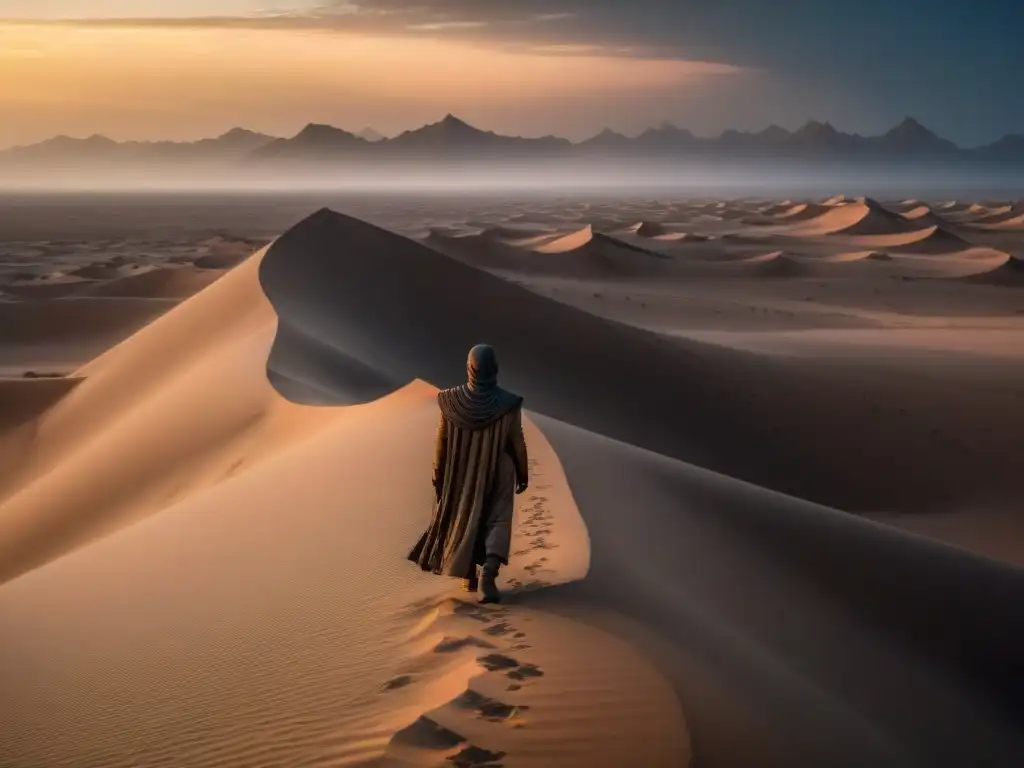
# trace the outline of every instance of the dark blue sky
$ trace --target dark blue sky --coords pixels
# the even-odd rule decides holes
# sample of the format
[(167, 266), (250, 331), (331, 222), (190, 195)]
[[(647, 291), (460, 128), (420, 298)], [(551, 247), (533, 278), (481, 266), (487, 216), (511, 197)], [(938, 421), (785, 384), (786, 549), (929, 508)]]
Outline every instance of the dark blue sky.
[[(691, 0), (545, 0), (534, 4), (539, 11), (576, 13), (567, 34), (581, 40), (614, 41), (657, 48), (690, 58), (703, 58), (764, 69), (792, 88), (818, 94), (822, 109), (812, 117), (834, 120), (840, 127), (871, 132), (884, 129), (908, 113), (954, 141), (967, 144), (989, 141), (1006, 133), (1024, 133), (1024, 0)], [(842, 110), (843, 102), (861, 112), (859, 121), (853, 114), (829, 114), (831, 108)], [(461, 6), (469, 14), (472, 3), (439, 1), (436, 5)], [(476, 7), (500, 4), (479, 2)]]

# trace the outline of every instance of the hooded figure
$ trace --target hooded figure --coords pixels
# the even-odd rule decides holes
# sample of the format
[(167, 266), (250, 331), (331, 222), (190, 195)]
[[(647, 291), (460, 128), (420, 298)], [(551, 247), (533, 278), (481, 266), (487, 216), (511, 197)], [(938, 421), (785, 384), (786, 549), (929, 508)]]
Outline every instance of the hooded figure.
[(465, 579), (464, 589), (477, 591), (477, 566), (482, 565), (482, 602), (497, 602), (501, 599), (495, 583), (499, 568), (508, 562), (515, 494), (522, 493), (528, 486), (528, 461), (521, 419), (522, 398), (497, 386), (498, 363), (493, 347), (478, 344), (470, 350), (467, 363), (467, 384), (439, 392), (440, 420), (437, 433), (433, 471), (435, 506), (429, 526), (409, 555), (424, 571)]

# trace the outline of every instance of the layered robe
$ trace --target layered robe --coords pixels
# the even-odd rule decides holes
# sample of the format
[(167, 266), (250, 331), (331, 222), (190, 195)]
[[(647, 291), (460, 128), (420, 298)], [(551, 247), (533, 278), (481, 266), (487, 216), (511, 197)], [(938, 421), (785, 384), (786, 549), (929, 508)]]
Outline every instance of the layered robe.
[(441, 414), (436, 440), (433, 477), (436, 501), (429, 526), (409, 555), (424, 571), (467, 579), (488, 556), (497, 557), (504, 565), (508, 562), (514, 506), (515, 485), (528, 482), (527, 452), (522, 428), (521, 397), (495, 387), (482, 395), (465, 385), (440, 392), (438, 397)]

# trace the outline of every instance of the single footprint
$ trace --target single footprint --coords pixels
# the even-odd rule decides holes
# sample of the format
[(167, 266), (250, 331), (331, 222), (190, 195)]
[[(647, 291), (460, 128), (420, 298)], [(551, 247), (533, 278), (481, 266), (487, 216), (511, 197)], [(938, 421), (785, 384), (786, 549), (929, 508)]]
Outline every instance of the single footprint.
[(459, 708), (475, 711), (481, 718), (496, 722), (503, 722), (513, 720), (530, 707), (511, 705), (492, 699), (472, 690), (466, 690), (452, 701), (453, 705)]
[(425, 716), (420, 716), (415, 722), (395, 733), (391, 740), (394, 743), (417, 748), (439, 750), (448, 750), (466, 742), (466, 738), (442, 726), (433, 720)]
[(496, 647), (492, 644), (479, 638), (471, 637), (444, 637), (433, 649), (435, 653), (452, 653), (467, 647), (487, 648), (487, 649)]
[(529, 664), (525, 664), (508, 672), (507, 677), (514, 680), (520, 681), (532, 678), (542, 677), (544, 674), (542, 670), (535, 665)]
[(477, 661), (489, 671), (495, 671), (513, 669), (521, 666), (519, 662), (515, 659), (504, 655), (496, 653), (478, 657)]
[(511, 633), (515, 631), (513, 627), (510, 627), (507, 621), (502, 621), (483, 630), (484, 634), (492, 636), (503, 636)]
[(506, 752), (494, 752), (471, 745), (465, 748), (457, 754), (448, 759), (457, 768), (501, 768), (501, 764), (497, 762), (505, 756)]

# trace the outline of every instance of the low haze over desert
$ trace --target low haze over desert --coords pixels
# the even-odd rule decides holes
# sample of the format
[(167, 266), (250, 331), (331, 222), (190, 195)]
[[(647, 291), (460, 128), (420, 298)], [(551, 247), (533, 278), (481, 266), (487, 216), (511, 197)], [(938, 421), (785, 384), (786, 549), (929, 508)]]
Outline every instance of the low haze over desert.
[[(1024, 104), (1011, 88), (994, 104), (1017, 6), (992, 2), (984, 23), (935, 7), (927, 25), (909, 0), (880, 28), (840, 3), (770, 18), (742, 1), (683, 17), (654, 3), (526, 3), (518, 10), (454, 2), (249, 5), (222, 0), (168, 16), (153, 3), (100, 2), (86, 15), (63, 3), (0, 2), (0, 72), (18, 70), (21, 85), (0, 85), (11, 117), (0, 138), (0, 767), (77, 768), (370, 766), (707, 768), (1024, 765), (1024, 138)], [(445, 390), (474, 380), (473, 345), (496, 350), (500, 384), (520, 396), (530, 482), (515, 497), (507, 562), (496, 572), (500, 600), (410, 563), (409, 551), (446, 502), (431, 474)], [(932, 78), (942, 39), (963, 31), (942, 103)], [(848, 30), (874, 34), (888, 66), (849, 47)], [(845, 58), (817, 59), (819, 37), (863, 66), (852, 85)], [(356, 70), (322, 76), (345, 61), (376, 72), (378, 91)], [(418, 87), (399, 53), (422, 56)], [(990, 67), (992, 89), (960, 81)], [(792, 49), (754, 42), (759, 25)], [(162, 106), (146, 100), (163, 83)]]

